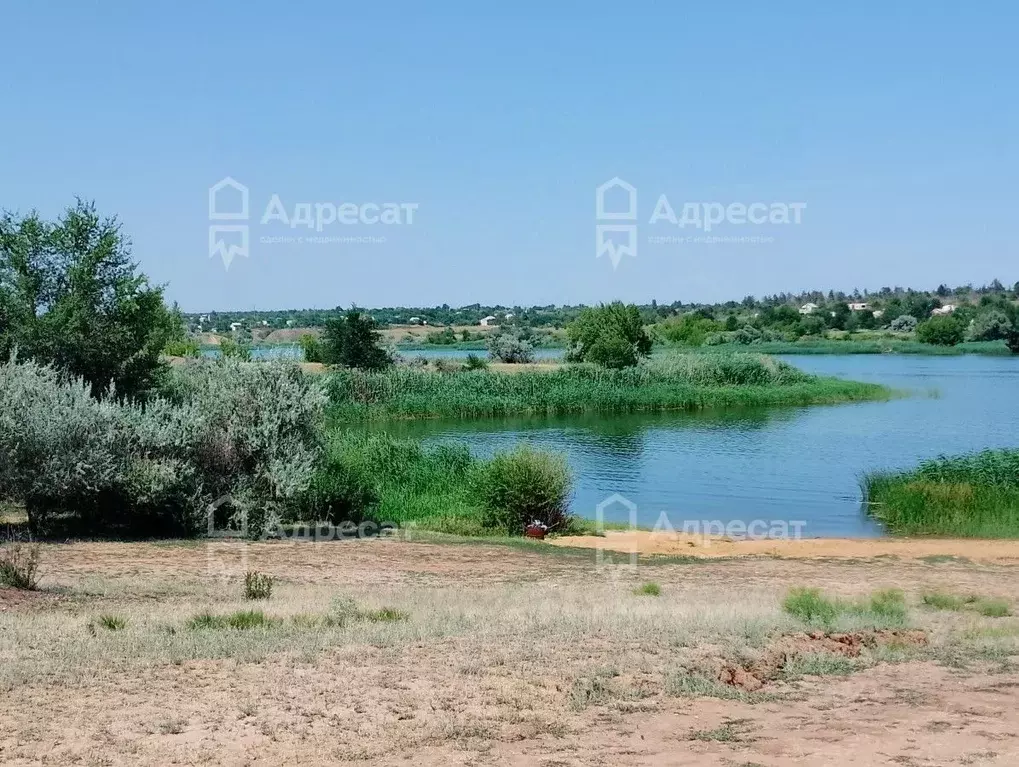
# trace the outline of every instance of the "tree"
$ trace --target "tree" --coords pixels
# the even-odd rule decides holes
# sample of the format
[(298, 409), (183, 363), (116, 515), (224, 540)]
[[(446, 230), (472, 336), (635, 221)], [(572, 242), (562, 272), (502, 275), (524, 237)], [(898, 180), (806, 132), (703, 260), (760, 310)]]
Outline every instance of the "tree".
[(914, 316), (907, 314), (903, 314), (892, 320), (890, 324), (890, 329), (894, 331), (903, 332), (912, 332), (916, 330), (918, 323)]
[(566, 327), (566, 332), (570, 348), (567, 355), (570, 360), (591, 362), (612, 368), (621, 368), (636, 365), (640, 358), (648, 356), (651, 350), (651, 340), (643, 327), (639, 310), (636, 306), (617, 301), (607, 305), (583, 309), (578, 317)]
[(487, 345), (490, 357), (495, 360), (506, 363), (528, 363), (533, 362), (534, 356), (533, 347), (529, 341), (516, 334), (506, 333), (501, 333), (490, 338)]
[(1007, 339), (1013, 330), (1013, 323), (1003, 310), (997, 309), (991, 309), (977, 315), (968, 331), (967, 336), (972, 341), (991, 341)]
[(57, 222), (46, 222), (35, 211), (19, 219), (7, 211), (0, 218), (0, 358), (7, 358), (15, 348), (19, 357), (52, 364), (66, 375), (80, 377), (88, 383), (93, 397), (101, 398), (114, 391), (119, 397), (142, 398), (154, 387), (163, 368), (159, 356), (167, 342), (179, 336), (181, 318), (165, 306), (162, 288), (152, 286), (131, 259), (130, 242), (123, 234), (116, 218), (100, 218), (93, 203), (78, 200)]
[(301, 348), (304, 361), (314, 363), (321, 363), (323, 358), (322, 345), (318, 337), (310, 333), (306, 333), (301, 335), (297, 342)]
[(393, 360), (389, 354), (381, 345), (382, 340), (375, 321), (370, 315), (364, 314), (354, 306), (341, 317), (333, 317), (326, 321), (322, 354), (323, 361), (328, 364), (372, 370), (382, 369), (392, 364)]
[(939, 315), (931, 318), (919, 324), (916, 331), (918, 340), (924, 343), (945, 346), (954, 346), (963, 340), (965, 326), (959, 319), (949, 315)]

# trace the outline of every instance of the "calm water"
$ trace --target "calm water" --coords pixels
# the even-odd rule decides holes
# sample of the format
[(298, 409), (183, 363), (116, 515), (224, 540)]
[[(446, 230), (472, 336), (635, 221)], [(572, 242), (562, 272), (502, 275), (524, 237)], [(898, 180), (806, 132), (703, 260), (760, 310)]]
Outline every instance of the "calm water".
[[(663, 510), (677, 528), (685, 520), (804, 521), (804, 536), (876, 536), (883, 532), (862, 510), (859, 477), (870, 470), (909, 467), (923, 457), (1019, 444), (1019, 358), (965, 356), (945, 358), (880, 355), (786, 356), (786, 360), (809, 372), (882, 383), (912, 394), (889, 402), (758, 410), (707, 415), (662, 414), (495, 420), (462, 423), (439, 421), (413, 422), (386, 429), (431, 440), (464, 439), (480, 456), (525, 441), (530, 445), (565, 452), (575, 474), (574, 512), (593, 517), (597, 504), (617, 492), (636, 504), (639, 524), (653, 526)], [(626, 519), (626, 512), (618, 505), (606, 510), (606, 518)]]

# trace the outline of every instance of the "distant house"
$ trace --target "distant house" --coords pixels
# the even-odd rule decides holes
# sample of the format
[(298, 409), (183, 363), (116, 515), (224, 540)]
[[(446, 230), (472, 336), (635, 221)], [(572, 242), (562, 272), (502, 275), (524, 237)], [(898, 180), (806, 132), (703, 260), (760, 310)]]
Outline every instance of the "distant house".
[(506, 314), (505, 312), (504, 318), (508, 320), (512, 319), (515, 315), (511, 312), (507, 312)]
[(819, 308), (817, 304), (813, 303), (806, 303), (800, 307), (799, 312), (802, 315), (806, 315), (811, 314)]
[(877, 309), (879, 310), (873, 310), (873, 316), (876, 318), (880, 318), (885, 314), (884, 310)]
[(422, 324), (421, 318), (416, 316), (412, 317), (410, 317), (407, 324)]
[(491, 323), (497, 319), (495, 316), (490, 315), (481, 319), (479, 323), (481, 326), (488, 327)]
[(868, 303), (864, 302), (855, 302), (847, 304), (851, 311), (866, 311), (869, 307)]
[(931, 311), (932, 316), (947, 315), (953, 313), (957, 309), (957, 305), (953, 304), (945, 304), (943, 307), (936, 308)]
[(241, 329), (242, 323), (238, 322), (234, 322), (230, 324), (231, 332), (236, 333)]

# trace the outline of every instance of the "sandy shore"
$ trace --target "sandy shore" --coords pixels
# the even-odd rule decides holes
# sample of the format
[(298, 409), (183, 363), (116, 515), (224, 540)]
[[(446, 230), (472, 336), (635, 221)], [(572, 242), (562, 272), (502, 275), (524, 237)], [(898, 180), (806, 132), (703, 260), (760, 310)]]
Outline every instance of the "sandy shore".
[(552, 545), (606, 550), (624, 553), (636, 552), (643, 555), (690, 556), (709, 558), (722, 558), (746, 556), (764, 556), (813, 559), (823, 558), (864, 559), (879, 557), (893, 557), (902, 559), (955, 558), (984, 562), (1019, 563), (1019, 540), (950, 539), (946, 538), (880, 538), (876, 539), (828, 538), (804, 539), (762, 539), (742, 540), (720, 537), (682, 535), (678, 533), (641, 531), (609, 531), (603, 536), (571, 536), (549, 539)]

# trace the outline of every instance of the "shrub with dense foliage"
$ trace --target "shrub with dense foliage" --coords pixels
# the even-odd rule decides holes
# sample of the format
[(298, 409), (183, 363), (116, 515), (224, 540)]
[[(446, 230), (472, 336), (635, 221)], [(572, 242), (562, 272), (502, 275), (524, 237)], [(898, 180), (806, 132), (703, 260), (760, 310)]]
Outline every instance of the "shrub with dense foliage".
[(321, 361), (331, 365), (370, 370), (377, 370), (385, 368), (393, 364), (393, 359), (386, 349), (382, 348), (382, 336), (377, 330), (377, 324), (371, 316), (363, 313), (355, 307), (347, 311), (344, 316), (332, 318), (326, 322), (321, 357)]
[(0, 359), (6, 359), (15, 348), (20, 358), (52, 364), (65, 375), (85, 380), (92, 396), (103, 396), (115, 391), (119, 397), (139, 398), (156, 386), (163, 368), (158, 357), (169, 341), (181, 339), (180, 317), (165, 306), (161, 288), (151, 286), (131, 259), (130, 243), (115, 218), (101, 219), (93, 205), (80, 201), (55, 223), (42, 220), (35, 212), (18, 219), (9, 212), (0, 216)]
[(651, 338), (644, 329), (641, 314), (637, 307), (618, 302), (582, 310), (580, 314), (566, 329), (569, 346), (567, 357), (570, 361), (591, 362), (605, 367), (617, 369), (636, 365), (640, 359), (649, 356), (652, 345)]
[(487, 345), (490, 357), (495, 360), (506, 363), (528, 363), (533, 362), (534, 356), (533, 348), (530, 342), (516, 335), (504, 333), (489, 338)]
[(965, 326), (959, 319), (951, 315), (942, 315), (932, 317), (918, 325), (916, 331), (918, 340), (924, 343), (943, 346), (954, 346), (962, 341), (965, 333)]
[(53, 367), (10, 361), (0, 366), (0, 499), (24, 504), (32, 530), (45, 533), (61, 525), (88, 534), (193, 535), (205, 529), (210, 505), (216, 505), (217, 525), (247, 523), (249, 535), (257, 535), (273, 525), (305, 493), (318, 459), (320, 422), (325, 398), (318, 383), (294, 365), (281, 362), (250, 364), (196, 360), (175, 369), (163, 396), (153, 397), (144, 405), (91, 398), (89, 385), (80, 379), (67, 380)]
[(889, 326), (892, 331), (903, 332), (911, 332), (915, 331), (919, 321), (914, 316), (907, 314), (903, 314), (892, 320)]
[(532, 522), (542, 523), (550, 531), (564, 531), (570, 522), (569, 503), (572, 487), (572, 478), (564, 457), (558, 454), (538, 451), (521, 445), (513, 452), (496, 455), (480, 473), (478, 481), (479, 494), (485, 513), (485, 526), (504, 530), (513, 534), (520, 534)]

